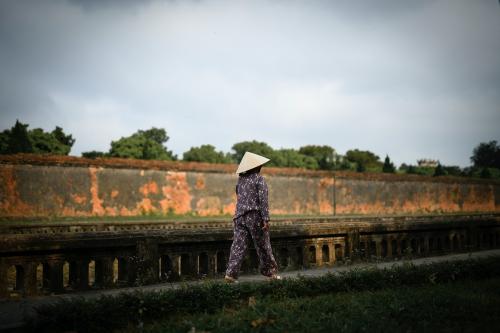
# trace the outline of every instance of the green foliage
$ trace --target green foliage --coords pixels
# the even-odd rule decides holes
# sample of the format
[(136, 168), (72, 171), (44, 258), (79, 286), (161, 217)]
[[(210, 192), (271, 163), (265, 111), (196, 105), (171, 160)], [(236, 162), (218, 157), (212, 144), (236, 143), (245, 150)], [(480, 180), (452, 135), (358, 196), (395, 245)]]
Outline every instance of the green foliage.
[(481, 143), (473, 150), (473, 154), (470, 158), (475, 167), (483, 168), (487, 167), (492, 168), (500, 168), (500, 147), (497, 143), (497, 141), (491, 141), (487, 143)]
[(10, 134), (10, 130), (7, 129), (1, 132), (0, 133), (0, 154), (6, 154), (8, 153), (9, 145)]
[(433, 176), (437, 177), (438, 176), (442, 176), (446, 175), (446, 172), (443, 167), (439, 162), (436, 168), (435, 168)]
[(238, 163), (241, 159), (246, 151), (249, 151), (269, 158), (271, 160), (265, 165), (279, 167), (292, 167), (312, 169), (318, 169), (318, 162), (314, 157), (305, 155), (294, 149), (288, 149), (284, 148), (277, 150), (275, 150), (265, 142), (251, 141), (245, 141), (234, 144), (232, 148), (233, 152), (231, 156), (234, 161)]
[(70, 148), (73, 146), (76, 140), (73, 138), (71, 134), (70, 135), (66, 135), (61, 127), (57, 126), (56, 127), (51, 133), (56, 139), (60, 144), (67, 146)]
[(390, 161), (390, 159), (388, 155), (386, 155), (382, 169), (383, 172), (386, 173), (393, 173), (395, 172), (395, 168), (394, 164)]
[(82, 157), (94, 159), (97, 158), (103, 158), (108, 156), (108, 154), (104, 152), (98, 151), (92, 150), (94, 151), (82, 152)]
[(358, 163), (357, 161), (356, 171), (359, 172), (365, 172), (366, 170), (366, 168), (364, 162), (360, 161)]
[(459, 166), (444, 166), (438, 162), (438, 166), (436, 168), (430, 167), (421, 167), (413, 165), (408, 165), (404, 163), (400, 166), (399, 170), (404, 173), (410, 174), (414, 174), (430, 176), (440, 176), (444, 175), (457, 176), (466, 176), (467, 169), (462, 170)]
[(4, 154), (29, 153), (33, 153), (33, 149), (31, 141), (27, 129), (29, 126), (28, 124), (24, 124), (16, 120), (15, 125), (8, 131), (4, 131), (5, 139), (6, 143), (6, 150), (1, 152)]
[(481, 178), (489, 179), (492, 178), (492, 175), (488, 168), (483, 168), (480, 175)]
[(108, 332), (126, 327), (129, 323), (135, 325), (161, 320), (173, 326), (175, 318), (185, 318), (191, 314), (195, 319), (201, 316), (214, 314), (220, 318), (220, 311), (230, 308), (237, 309), (248, 306), (250, 296), (257, 304), (268, 301), (273, 303), (282, 301), (289, 304), (302, 302), (306, 307), (310, 297), (321, 297), (342, 292), (351, 292), (367, 291), (371, 293), (381, 290), (395, 290), (412, 286), (433, 286), (437, 284), (445, 284), (457, 281), (480, 280), (500, 277), (500, 257), (489, 257), (478, 259), (470, 259), (461, 261), (427, 264), (416, 266), (411, 264), (382, 269), (356, 269), (315, 277), (302, 277), (271, 282), (257, 283), (242, 283), (235, 285), (222, 284), (216, 282), (188, 285), (175, 289), (169, 289), (158, 292), (138, 292), (134, 294), (120, 294), (114, 297), (60, 299), (58, 302), (43, 304), (36, 308), (38, 319), (34, 324), (33, 331), (42, 332), (57, 332), (74, 330), (80, 332)]
[(111, 141), (111, 148), (108, 156), (149, 160), (176, 160), (176, 156), (163, 145), (169, 140), (165, 130), (154, 127), (148, 130), (140, 130), (128, 137), (123, 137), (116, 141)]
[(408, 174), (417, 174), (417, 167), (413, 165), (409, 165), (407, 171)]
[(273, 152), (272, 156), (276, 166), (283, 167), (291, 167), (313, 169), (318, 169), (318, 163), (316, 159), (312, 157), (301, 154), (297, 150), (293, 149), (286, 149), (282, 148)]
[(463, 169), (461, 175), (467, 177), (477, 178), (494, 179), (500, 179), (500, 169), (496, 168), (483, 168), (477, 167), (471, 166), (473, 167), (467, 167)]
[(382, 166), (379, 156), (378, 156), (373, 153), (369, 151), (363, 151), (356, 149), (352, 150), (347, 150), (345, 157), (350, 162), (356, 163), (358, 173), (366, 170), (371, 171), (380, 171)]
[(237, 143), (232, 146), (233, 153), (231, 155), (232, 159), (238, 163), (240, 162), (242, 158), (246, 151), (249, 151), (256, 154), (264, 156), (271, 159), (271, 160), (267, 165), (273, 166), (277, 166), (275, 161), (273, 159), (273, 155), (274, 151), (272, 147), (271, 147), (266, 143), (253, 140), (254, 141), (245, 141)]
[(29, 134), (33, 149), (33, 152), (42, 154), (45, 153), (51, 153), (61, 155), (68, 155), (72, 147), (62, 143), (57, 139), (53, 133), (44, 132), (42, 128), (34, 128), (36, 129), (30, 130)]
[(72, 137), (72, 135), (66, 135), (61, 127), (56, 126), (56, 128), (51, 132), (45, 132), (42, 128), (37, 128), (28, 131), (29, 124), (22, 124), (17, 120), (15, 125), (9, 130), (4, 130), (0, 135), (0, 154), (31, 153), (37, 153), (41, 154), (48, 153), (62, 155), (68, 155), (75, 141)]
[(348, 160), (343, 156), (337, 155), (335, 165), (336, 165), (336, 169), (341, 170), (351, 170), (353, 171), (357, 169), (357, 164)]
[(487, 168), (488, 171), (491, 176), (492, 179), (500, 179), (500, 169), (498, 168)]
[(202, 313), (194, 315), (180, 316), (154, 323), (146, 327), (148, 332), (285, 332), (460, 332), (495, 332), (500, 314), (500, 300), (499, 296), (500, 278), (483, 280), (479, 285), (473, 281), (454, 282), (449, 284), (387, 289), (381, 290), (320, 295), (315, 297), (292, 298), (280, 299), (265, 298), (254, 302), (248, 301), (251, 305), (231, 308), (213, 313)]
[(183, 160), (187, 161), (191, 161), (213, 163), (232, 163), (230, 156), (226, 155), (222, 152), (217, 152), (214, 146), (210, 145), (202, 145), (199, 147), (191, 147), (189, 151), (185, 152), (183, 155)]
[(435, 168), (433, 167), (418, 167), (417, 165), (416, 169), (416, 173), (420, 175), (432, 176), (434, 174), (435, 170)]
[(409, 167), (409, 165), (405, 163), (403, 163), (399, 166), (398, 170), (402, 172), (407, 172), (407, 171)]
[(435, 168), (431, 167), (421, 167), (413, 165), (407, 165), (403, 163), (400, 167), (399, 170), (408, 174), (413, 174), (431, 176), (435, 173)]
[(169, 137), (168, 137), (165, 129), (152, 127), (151, 129), (147, 130), (140, 130), (136, 133), (143, 135), (148, 139), (156, 143), (161, 144), (165, 144), (169, 139)]
[(306, 146), (300, 147), (298, 153), (313, 158), (317, 163), (318, 169), (325, 170), (332, 170), (335, 168), (336, 156), (335, 151), (332, 147), (325, 145), (321, 146), (317, 145), (308, 145)]
[(462, 174), (462, 169), (458, 166), (443, 166), (443, 171), (444, 169), (445, 174), (452, 176), (461, 176)]

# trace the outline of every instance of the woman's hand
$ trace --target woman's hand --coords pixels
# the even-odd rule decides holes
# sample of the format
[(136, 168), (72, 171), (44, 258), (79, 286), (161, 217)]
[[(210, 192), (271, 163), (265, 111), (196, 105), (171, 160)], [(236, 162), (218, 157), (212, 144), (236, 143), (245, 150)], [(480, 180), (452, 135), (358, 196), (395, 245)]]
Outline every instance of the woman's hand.
[(264, 221), (263, 224), (262, 230), (265, 231), (269, 231), (269, 221)]

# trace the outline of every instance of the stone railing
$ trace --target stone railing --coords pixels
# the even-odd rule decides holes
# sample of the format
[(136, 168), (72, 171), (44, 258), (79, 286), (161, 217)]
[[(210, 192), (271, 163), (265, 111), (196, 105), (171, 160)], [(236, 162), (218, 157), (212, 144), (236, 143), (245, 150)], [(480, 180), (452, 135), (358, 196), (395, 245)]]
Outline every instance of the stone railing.
[[(29, 296), (50, 293), (59, 293), (91, 289), (150, 284), (165, 281), (221, 276), (226, 268), (232, 236), (232, 221), (220, 219), (207, 221), (147, 221), (27, 223), (3, 223), (0, 229), (2, 240), (0, 247), (0, 294), (1, 298)], [(271, 233), (273, 249), (281, 271), (342, 264), (357, 260), (387, 260), (404, 256), (426, 256), (452, 252), (471, 251), (500, 246), (500, 214), (475, 214), (465, 215), (377, 216), (281, 218), (273, 221)], [(242, 269), (243, 274), (257, 272), (258, 265), (255, 250), (251, 247)]]

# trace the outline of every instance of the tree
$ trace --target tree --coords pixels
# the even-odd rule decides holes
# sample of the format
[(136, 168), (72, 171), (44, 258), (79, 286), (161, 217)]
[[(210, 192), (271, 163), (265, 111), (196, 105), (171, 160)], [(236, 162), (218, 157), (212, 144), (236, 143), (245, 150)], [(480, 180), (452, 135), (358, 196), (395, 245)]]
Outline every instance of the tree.
[(163, 145), (169, 140), (169, 138), (166, 133), (165, 129), (159, 129), (154, 127), (149, 130), (140, 130), (128, 137), (123, 137), (116, 141), (111, 141), (111, 147), (109, 152), (109, 156), (114, 157), (118, 157), (150, 160), (154, 159), (159, 160), (177, 160), (176, 156)]
[(272, 160), (267, 164), (271, 165), (278, 166), (273, 158), (274, 156), (273, 154), (275, 150), (266, 143), (253, 140), (254, 141), (245, 141), (237, 143), (232, 146), (233, 153), (231, 155), (232, 159), (237, 163), (239, 163), (246, 151), (249, 151), (256, 154), (264, 156)]
[(108, 156), (108, 154), (104, 152), (98, 151), (92, 150), (94, 151), (82, 152), (82, 157), (94, 159), (97, 158), (103, 158)]
[(274, 157), (275, 165), (281, 167), (291, 167), (311, 169), (318, 169), (318, 164), (315, 158), (299, 153), (296, 149), (287, 149), (283, 148), (273, 152), (272, 156)]
[(481, 143), (473, 149), (473, 154), (470, 158), (475, 167), (483, 168), (487, 167), (496, 168), (500, 168), (500, 146), (497, 145), (497, 141), (491, 141), (487, 143)]
[(28, 153), (34, 153), (43, 154), (48, 153), (62, 155), (68, 155), (75, 141), (72, 137), (72, 135), (66, 135), (61, 127), (56, 126), (56, 128), (51, 132), (45, 132), (43, 129), (39, 128), (28, 130), (29, 124), (22, 124), (17, 119), (15, 125), (9, 130), (4, 130), (0, 135), (0, 153), (3, 154)]
[(337, 155), (336, 158), (335, 164), (337, 169), (342, 170), (356, 170), (357, 168), (357, 164), (348, 160), (348, 159), (343, 156)]
[(335, 151), (332, 147), (325, 145), (321, 146), (317, 145), (308, 145), (306, 146), (300, 147), (298, 152), (306, 156), (312, 157), (317, 163), (319, 169), (324, 170), (333, 170), (335, 166), (335, 155), (336, 157)]
[(406, 172), (408, 169), (409, 167), (410, 166), (405, 163), (403, 163), (399, 166), (398, 170), (404, 172)]
[(365, 172), (366, 170), (366, 168), (363, 162), (361, 161), (357, 163), (356, 170), (358, 172)]
[(8, 154), (9, 141), (10, 139), (11, 131), (7, 129), (0, 133), (0, 154)]
[(44, 154), (50, 153), (60, 155), (68, 155), (72, 147), (59, 141), (54, 134), (54, 132), (46, 132), (40, 128), (36, 128), (29, 131), (29, 137), (32, 144), (33, 149), (33, 153)]
[(433, 176), (441, 176), (446, 175), (446, 173), (443, 167), (439, 162), (437, 166), (435, 169)]
[(489, 168), (486, 167), (482, 169), (480, 175), (481, 178), (489, 179), (492, 178), (492, 175), (489, 169)]
[(386, 155), (385, 160), (383, 165), (382, 170), (384, 173), (393, 173), (395, 172), (395, 168), (394, 164), (390, 161), (390, 159), (388, 155)]
[(362, 151), (357, 149), (353, 150), (348, 150), (346, 153), (346, 159), (357, 164), (357, 169), (379, 169), (382, 165), (379, 158), (380, 157), (369, 151)]
[(143, 131), (144, 130), (139, 130), (138, 133), (143, 135), (149, 139), (159, 144), (165, 144), (169, 139), (165, 129), (161, 128), (152, 127), (151, 129)]
[(409, 165), (406, 171), (407, 174), (418, 174), (417, 169), (414, 165)]
[(66, 135), (61, 127), (57, 126), (56, 127), (52, 132), (51, 134), (62, 144), (68, 146), (71, 150), (71, 148), (74, 144), (76, 140), (73, 138), (71, 134), (70, 135)]
[(183, 155), (183, 160), (187, 161), (191, 161), (213, 163), (230, 163), (233, 161), (229, 157), (222, 152), (217, 152), (214, 146), (208, 144), (206, 145), (202, 145), (199, 147), (191, 147), (189, 151), (185, 152)]
[(27, 153), (33, 153), (33, 147), (27, 129), (29, 125), (28, 124), (24, 124), (16, 120), (15, 124), (8, 133), (7, 143), (6, 148), (6, 154)]
[(443, 166), (443, 168), (446, 174), (452, 176), (461, 176), (463, 173), (462, 169), (458, 166)]

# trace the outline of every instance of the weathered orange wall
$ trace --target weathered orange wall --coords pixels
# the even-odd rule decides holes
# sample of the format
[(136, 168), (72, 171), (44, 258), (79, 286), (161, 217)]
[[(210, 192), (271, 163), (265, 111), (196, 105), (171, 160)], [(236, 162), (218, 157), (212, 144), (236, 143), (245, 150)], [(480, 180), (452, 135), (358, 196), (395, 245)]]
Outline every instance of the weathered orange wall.
[(492, 212), (499, 211), (500, 188), (498, 184), (487, 184), (481, 183), (477, 184), (467, 183), (416, 182), (400, 181), (394, 182), (371, 180), (336, 179), (336, 210), (337, 214), (351, 214), (355, 213), (364, 214), (380, 213), (395, 214), (438, 213), (469, 212)]
[[(160, 164), (162, 167), (146, 168), (147, 164), (114, 167), (110, 165), (102, 166), (83, 163), (86, 159), (70, 158), (75, 163), (59, 165), (47, 158), (44, 163), (24, 163), (0, 158), (0, 217), (27, 217), (120, 216), (132, 216), (152, 213), (159, 214), (233, 215), (236, 199), (234, 191), (237, 177), (227, 165), (220, 167), (200, 164), (200, 170), (196, 170), (196, 163), (184, 164)], [(500, 212), (500, 183), (457, 178), (403, 177), (405, 176), (316, 172), (290, 169), (281, 170), (266, 168), (265, 176), (270, 189), (270, 206), (272, 214), (401, 214), (467, 212)]]

